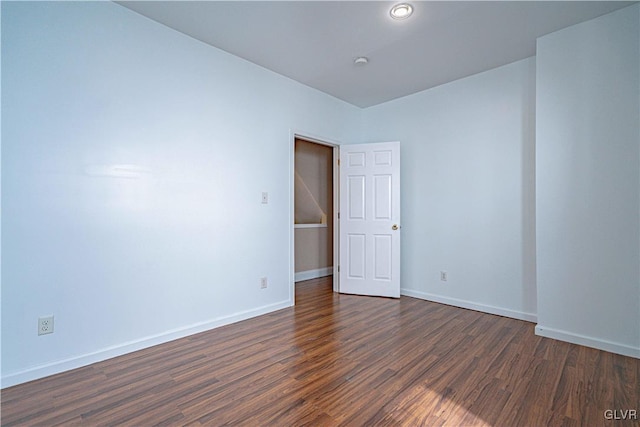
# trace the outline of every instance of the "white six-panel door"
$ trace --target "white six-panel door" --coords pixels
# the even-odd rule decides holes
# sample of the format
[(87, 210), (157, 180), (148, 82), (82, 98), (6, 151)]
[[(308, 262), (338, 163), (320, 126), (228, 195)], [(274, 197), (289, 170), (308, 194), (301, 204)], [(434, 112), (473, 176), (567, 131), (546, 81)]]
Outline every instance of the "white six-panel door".
[(340, 217), (339, 222), (340, 236), (339, 291), (343, 293), (392, 297), (400, 297), (400, 142), (342, 145), (340, 149)]

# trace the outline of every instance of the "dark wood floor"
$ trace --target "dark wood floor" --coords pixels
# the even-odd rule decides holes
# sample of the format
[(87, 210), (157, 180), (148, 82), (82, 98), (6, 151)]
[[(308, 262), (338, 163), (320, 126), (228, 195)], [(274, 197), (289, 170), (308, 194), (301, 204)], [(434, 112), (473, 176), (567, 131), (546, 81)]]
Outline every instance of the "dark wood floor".
[(398, 300), (333, 294), (329, 280), (319, 279), (297, 284), (297, 307), (284, 310), (1, 391), (2, 426), (75, 424), (96, 425), (215, 425), (230, 424), (256, 426), (349, 425), (545, 426), (549, 425), (618, 426), (639, 425), (638, 420), (607, 420), (604, 413), (619, 418), (630, 409), (640, 411), (640, 360), (535, 336), (533, 324), (405, 297)]

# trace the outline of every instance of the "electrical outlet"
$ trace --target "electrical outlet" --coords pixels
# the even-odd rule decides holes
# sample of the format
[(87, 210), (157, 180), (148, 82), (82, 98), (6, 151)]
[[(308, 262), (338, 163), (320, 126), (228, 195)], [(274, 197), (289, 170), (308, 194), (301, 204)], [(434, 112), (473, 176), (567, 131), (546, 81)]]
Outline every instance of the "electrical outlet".
[(448, 275), (446, 271), (441, 271), (440, 274), (440, 280), (443, 281), (447, 281), (447, 279)]
[(261, 289), (266, 289), (268, 285), (268, 282), (267, 277), (262, 277), (261, 280)]
[(39, 317), (38, 320), (38, 335), (41, 335), (50, 334), (54, 332), (54, 316), (48, 316), (44, 317)]

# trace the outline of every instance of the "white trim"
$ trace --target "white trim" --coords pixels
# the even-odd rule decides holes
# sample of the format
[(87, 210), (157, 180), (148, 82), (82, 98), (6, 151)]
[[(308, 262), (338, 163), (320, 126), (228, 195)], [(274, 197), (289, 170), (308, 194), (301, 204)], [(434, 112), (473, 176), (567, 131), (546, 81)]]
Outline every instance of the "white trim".
[(297, 229), (303, 229), (322, 228), (327, 228), (327, 224), (326, 223), (322, 224), (318, 224), (314, 223), (312, 224), (294, 224), (294, 228)]
[(529, 313), (483, 304), (470, 301), (447, 297), (406, 289), (401, 289), (401, 295), (403, 295), (430, 301), (458, 307), (511, 318), (532, 322), (537, 322), (537, 315), (533, 313)]
[(298, 272), (295, 273), (295, 282), (313, 279), (333, 275), (333, 267), (326, 267), (324, 268), (316, 269)]
[(591, 337), (566, 331), (559, 330), (539, 325), (535, 325), (535, 334), (541, 336), (580, 345), (589, 347), (622, 355), (640, 359), (640, 349), (622, 344)]
[(339, 260), (340, 262), (340, 221), (339, 217), (340, 207), (339, 203), (340, 197), (340, 166), (339, 162), (340, 156), (340, 146), (334, 146), (333, 149), (333, 222), (333, 265), (338, 267), (333, 270), (333, 291), (337, 293), (340, 289)]
[(198, 323), (185, 327), (171, 330), (155, 335), (105, 348), (97, 351), (33, 367), (3, 376), (1, 380), (1, 387), (4, 388), (74, 369), (157, 345), (233, 323), (276, 311), (293, 305), (293, 301), (288, 300), (237, 313), (227, 316), (221, 317)]

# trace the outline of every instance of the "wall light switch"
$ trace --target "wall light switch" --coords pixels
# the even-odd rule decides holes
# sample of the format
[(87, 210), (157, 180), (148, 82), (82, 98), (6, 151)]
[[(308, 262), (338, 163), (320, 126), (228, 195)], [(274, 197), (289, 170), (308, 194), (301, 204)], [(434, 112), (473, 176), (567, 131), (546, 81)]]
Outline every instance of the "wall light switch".
[(268, 192), (262, 192), (262, 204), (268, 204)]

